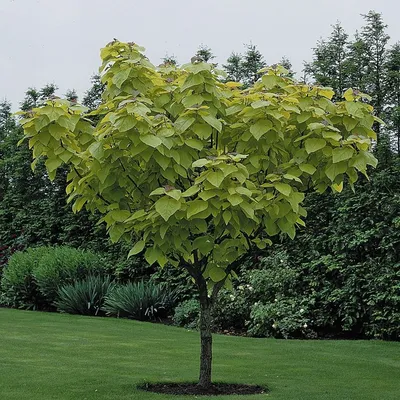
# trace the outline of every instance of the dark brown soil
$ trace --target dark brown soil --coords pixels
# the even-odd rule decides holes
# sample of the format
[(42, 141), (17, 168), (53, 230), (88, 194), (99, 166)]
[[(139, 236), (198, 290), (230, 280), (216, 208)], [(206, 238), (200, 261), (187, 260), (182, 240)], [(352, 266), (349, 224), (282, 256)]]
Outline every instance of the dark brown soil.
[(266, 393), (268, 390), (264, 387), (252, 385), (221, 383), (214, 383), (211, 387), (207, 388), (200, 387), (195, 383), (147, 383), (137, 387), (140, 389), (146, 391), (157, 393), (176, 395), (216, 395), (214, 396), (223, 395), (246, 395)]

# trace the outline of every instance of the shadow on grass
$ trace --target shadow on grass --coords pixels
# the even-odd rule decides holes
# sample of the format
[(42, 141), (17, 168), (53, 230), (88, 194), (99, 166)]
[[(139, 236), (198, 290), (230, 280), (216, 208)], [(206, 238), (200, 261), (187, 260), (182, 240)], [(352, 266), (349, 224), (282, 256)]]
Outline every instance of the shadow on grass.
[(164, 383), (160, 382), (145, 382), (137, 385), (137, 389), (144, 391), (163, 394), (176, 395), (190, 395), (203, 396), (238, 395), (251, 395), (267, 393), (269, 392), (268, 387), (257, 385), (250, 385), (220, 382), (215, 382), (209, 387), (205, 388), (200, 386), (195, 382), (167, 382)]

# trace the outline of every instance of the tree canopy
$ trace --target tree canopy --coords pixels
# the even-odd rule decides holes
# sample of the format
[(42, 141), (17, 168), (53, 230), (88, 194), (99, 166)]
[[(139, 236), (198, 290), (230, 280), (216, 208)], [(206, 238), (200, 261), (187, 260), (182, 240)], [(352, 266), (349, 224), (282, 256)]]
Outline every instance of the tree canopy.
[[(366, 174), (367, 165), (376, 165), (376, 160), (369, 152), (370, 140), (374, 139), (372, 107), (364, 102), (365, 96), (351, 89), (346, 92), (344, 101), (335, 104), (330, 100), (334, 94), (331, 89), (298, 84), (286, 76), (283, 68), (264, 70), (262, 78), (250, 89), (241, 91), (237, 83), (220, 81), (221, 72), (205, 62), (184, 65), (179, 69), (171, 65), (157, 69), (147, 59), (137, 44), (114, 41), (102, 49), (104, 94), (102, 103), (96, 111), (87, 115), (84, 107), (59, 99), (48, 101), (45, 106), (31, 109), (22, 122), (36, 161), (45, 155), (48, 174), (53, 180), (58, 167), (65, 163), (71, 165), (67, 190), (77, 212), (83, 207), (101, 212), (112, 240), (117, 241), (122, 237), (136, 241), (130, 255), (145, 251), (146, 260), (151, 264), (157, 261), (162, 267), (168, 261), (175, 265), (184, 264), (198, 268), (210, 284), (227, 279), (226, 269), (254, 244), (262, 248), (269, 243), (268, 237), (283, 232), (294, 238), (296, 226), (304, 224), (305, 211), (301, 205), (306, 190), (314, 189), (322, 193), (329, 187), (341, 192), (345, 175), (351, 185), (357, 180), (358, 171)], [(102, 116), (95, 127), (90, 120), (91, 116)]]

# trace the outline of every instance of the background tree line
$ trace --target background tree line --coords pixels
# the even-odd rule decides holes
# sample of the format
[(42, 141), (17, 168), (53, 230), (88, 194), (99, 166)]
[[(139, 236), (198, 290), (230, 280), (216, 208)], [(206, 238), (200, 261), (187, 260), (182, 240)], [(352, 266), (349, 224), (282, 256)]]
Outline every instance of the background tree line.
[[(236, 283), (234, 291), (235, 302), (223, 305), (225, 311), (216, 316), (216, 326), (220, 329), (250, 330), (253, 335), (296, 336), (336, 336), (398, 338), (400, 334), (400, 183), (398, 178), (400, 170), (400, 42), (389, 46), (387, 27), (379, 13), (371, 11), (364, 16), (364, 26), (351, 37), (339, 23), (335, 24), (329, 37), (318, 41), (313, 51), (313, 59), (305, 63), (302, 80), (332, 87), (338, 100), (346, 88), (352, 87), (369, 94), (377, 115), (385, 121), (385, 126), (375, 126), (378, 138), (375, 149), (379, 164), (368, 180), (360, 177), (355, 193), (347, 188), (339, 195), (326, 192), (323, 196), (308, 195), (306, 199), (308, 214), (306, 227), (300, 231), (294, 241), (281, 237), (275, 240), (274, 246), (251, 255)], [(54, 183), (48, 180), (44, 166), (38, 165), (34, 174), (31, 169), (31, 155), (26, 143), (16, 146), (23, 135), (20, 126), (11, 112), (11, 106), (6, 100), (0, 104), (0, 274), (12, 252), (40, 245), (68, 245), (73, 247), (90, 249), (103, 254), (113, 266), (120, 279), (125, 280), (147, 277), (156, 271), (139, 258), (125, 259), (129, 246), (109, 244), (103, 225), (95, 225), (96, 218), (87, 213), (73, 214), (65, 196), (66, 171), (58, 174)], [(267, 61), (254, 44), (248, 44), (243, 54), (233, 52), (222, 66), (227, 74), (226, 79), (242, 82), (245, 88), (259, 78), (259, 70), (267, 65)], [(29, 89), (19, 107), (23, 110), (27, 110), (56, 95), (57, 86), (48, 85), (39, 90)], [(95, 76), (81, 103), (94, 110), (101, 101), (103, 87), (99, 76)], [(157, 273), (166, 278), (172, 289), (180, 285), (173, 267)], [(207, 46), (201, 45), (195, 55), (198, 59), (210, 62), (216, 57)], [(178, 287), (183, 300), (191, 299), (192, 295), (188, 285)], [(285, 57), (279, 62), (293, 75), (290, 61)], [(76, 93), (72, 90), (64, 95), (72, 101), (77, 101)], [(166, 56), (162, 62), (177, 64), (176, 58)], [(258, 297), (252, 292), (242, 288), (255, 286)], [(279, 60), (267, 60), (271, 65)]]

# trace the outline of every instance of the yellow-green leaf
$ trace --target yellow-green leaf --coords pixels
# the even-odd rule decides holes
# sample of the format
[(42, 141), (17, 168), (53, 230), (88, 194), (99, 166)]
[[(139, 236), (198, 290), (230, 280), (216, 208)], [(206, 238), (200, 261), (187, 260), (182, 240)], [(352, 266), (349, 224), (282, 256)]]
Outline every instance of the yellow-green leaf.
[(308, 154), (315, 152), (325, 147), (326, 146), (326, 142), (324, 139), (312, 138), (311, 139), (307, 139), (305, 142), (305, 148)]
[(176, 213), (181, 207), (181, 202), (168, 196), (165, 196), (161, 198), (155, 203), (155, 208), (156, 210), (161, 216), (165, 221), (168, 221), (170, 217)]
[(226, 275), (226, 274), (225, 270), (216, 266), (213, 266), (209, 271), (209, 275), (210, 279), (214, 282), (218, 282), (224, 279)]
[(220, 187), (224, 179), (224, 175), (222, 171), (220, 170), (214, 172), (213, 171), (211, 172), (207, 175), (207, 179), (212, 185), (216, 187)]
[(276, 182), (275, 184), (274, 182), (274, 187), (281, 193), (286, 196), (288, 196), (291, 194), (292, 190), (291, 186), (288, 184), (280, 182)]
[(204, 211), (208, 208), (208, 204), (206, 201), (200, 200), (196, 200), (191, 202), (190, 201), (187, 211), (187, 218), (190, 218), (195, 215), (200, 213), (200, 212)]
[(350, 147), (344, 147), (342, 148), (335, 148), (332, 153), (332, 162), (335, 163), (336, 163), (350, 159), (353, 155), (354, 153), (354, 149)]
[(141, 141), (147, 145), (152, 147), (155, 148), (161, 145), (162, 144), (162, 140), (158, 137), (153, 135), (141, 135), (140, 138)]
[(128, 255), (128, 258), (139, 253), (143, 250), (145, 246), (145, 242), (142, 240), (141, 240), (137, 242), (130, 251)]

